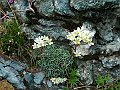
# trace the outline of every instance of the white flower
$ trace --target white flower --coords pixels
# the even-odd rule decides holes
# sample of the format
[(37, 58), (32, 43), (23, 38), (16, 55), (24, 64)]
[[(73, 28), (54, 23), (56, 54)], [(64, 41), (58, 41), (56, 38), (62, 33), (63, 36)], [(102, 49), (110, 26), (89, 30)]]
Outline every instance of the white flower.
[(78, 26), (77, 29), (77, 31), (80, 32), (82, 31), (82, 28), (81, 30)]
[(76, 38), (73, 42), (75, 43), (73, 44), (80, 44), (80, 40)]
[(78, 50), (77, 49), (74, 53), (76, 57), (77, 57), (81, 56), (81, 52)]
[(33, 48), (34, 49), (39, 48), (39, 45), (35, 43), (34, 44), (33, 46), (32, 44)]
[(88, 44), (90, 46), (95, 44), (91, 42)]
[(64, 82), (68, 79), (67, 78), (63, 78), (57, 77), (59, 78), (51, 78), (50, 80), (55, 84), (59, 84)]
[(44, 36), (46, 35), (40, 37), (42, 38), (42, 39), (47, 42), (48, 40), (49, 42), (49, 40), (48, 36)]
[(78, 30), (74, 30), (74, 31), (70, 33), (74, 36), (78, 36), (79, 32)]
[(52, 39), (47, 43), (50, 45), (52, 45), (53, 44)]
[(67, 40), (68, 39), (72, 41), (75, 39), (75, 35), (71, 33), (70, 32), (67, 36)]
[(88, 46), (93, 45), (92, 41), (93, 35), (94, 37), (95, 32), (90, 31), (83, 25), (80, 30), (79, 26), (78, 28), (77, 26), (77, 30), (75, 30), (67, 35), (67, 39), (71, 40), (72, 42), (73, 40), (73, 43), (78, 45), (78, 43), (79, 45), (81, 41), (82, 41), (86, 43), (90, 45)]
[(40, 36), (36, 38), (35, 38), (34, 42), (35, 41), (33, 46), (32, 44), (33, 48), (34, 49), (42, 47), (53, 44), (52, 39), (49, 39), (48, 36), (47, 36), (43, 35), (45, 36)]
[[(75, 45), (80, 45), (81, 44), (81, 40), (82, 41), (88, 45), (89, 48), (91, 45), (95, 45), (94, 44), (92, 41), (92, 39), (95, 33), (95, 31), (90, 31), (84, 24), (81, 28), (77, 27), (77, 30), (72, 31), (74, 32), (69, 32), (68, 36), (67, 34), (67, 39), (71, 40)], [(81, 56), (81, 52), (77, 50), (74, 52), (74, 53), (76, 57), (77, 57)]]
[(36, 37), (34, 41), (36, 42), (34, 43), (43, 43), (43, 41), (41, 37), (40, 36), (37, 38)]

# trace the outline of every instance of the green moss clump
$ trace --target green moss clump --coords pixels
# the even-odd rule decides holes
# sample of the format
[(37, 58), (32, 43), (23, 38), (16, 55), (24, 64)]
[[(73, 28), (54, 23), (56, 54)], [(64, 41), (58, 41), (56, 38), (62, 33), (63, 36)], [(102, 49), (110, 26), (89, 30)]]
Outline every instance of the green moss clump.
[(65, 77), (71, 66), (73, 62), (72, 57), (71, 59), (70, 55), (69, 51), (68, 51), (62, 47), (58, 45), (52, 44), (54, 45), (46, 46), (43, 50), (43, 51), (41, 55), (41, 60), (38, 61), (38, 64), (43, 71), (45, 71), (46, 75), (49, 77)]

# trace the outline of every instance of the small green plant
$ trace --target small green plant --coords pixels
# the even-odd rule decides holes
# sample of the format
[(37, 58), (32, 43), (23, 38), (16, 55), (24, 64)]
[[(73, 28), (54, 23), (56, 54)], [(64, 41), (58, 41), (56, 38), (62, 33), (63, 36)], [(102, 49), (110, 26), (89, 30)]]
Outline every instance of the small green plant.
[(69, 88), (64, 86), (65, 87), (61, 90), (69, 90)]
[(66, 77), (64, 76), (68, 73), (66, 72), (70, 70), (69, 69), (73, 61), (71, 57), (70, 58), (70, 54), (69, 51), (62, 47), (58, 45), (54, 44), (53, 45), (49, 45), (44, 48), (43, 47), (43, 51), (41, 55), (41, 60), (37, 60), (39, 61), (37, 62), (39, 67), (44, 71), (45, 71), (45, 72), (47, 76), (52, 78), (53, 77), (57, 77), (55, 78), (60, 77)]
[(120, 90), (120, 81), (119, 80), (112, 83), (109, 83), (110, 79), (111, 78), (107, 75), (108, 76), (103, 76), (99, 75), (96, 81), (98, 90)]
[(110, 78), (107, 74), (106, 76), (99, 75), (96, 81), (97, 84), (97, 88), (100, 89), (104, 90), (105, 89), (107, 84), (109, 83), (107, 82), (111, 79)]
[(74, 86), (77, 85), (78, 80), (79, 82), (77, 75), (77, 70), (76, 69), (72, 69), (69, 75), (68, 83), (70, 86)]
[(75, 68), (77, 67), (71, 67), (70, 73), (68, 75), (68, 79), (66, 83), (66, 86), (62, 89), (65, 90), (69, 90), (71, 88), (72, 89), (75, 85), (76, 87), (79, 80), (77, 76), (77, 70)]
[(114, 82), (116, 83), (114, 84), (112, 89), (110, 90), (120, 90), (120, 81), (116, 81), (118, 82)]
[(23, 46), (25, 42), (25, 38), (26, 38), (24, 34), (22, 32), (21, 34), (20, 28), (17, 24), (16, 21), (12, 20), (14, 21), (8, 22), (4, 22), (4, 27), (7, 31), (5, 34), (0, 36), (0, 42), (2, 49), (6, 54), (17, 53), (18, 53), (19, 47)]

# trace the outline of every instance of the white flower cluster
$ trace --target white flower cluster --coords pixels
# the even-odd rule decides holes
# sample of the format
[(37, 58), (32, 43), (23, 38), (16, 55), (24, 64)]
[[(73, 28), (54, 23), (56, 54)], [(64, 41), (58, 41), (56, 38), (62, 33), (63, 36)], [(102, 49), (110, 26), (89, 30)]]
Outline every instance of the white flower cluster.
[(82, 25), (81, 30), (78, 26), (77, 29), (78, 30), (75, 30), (67, 35), (67, 39), (68, 39), (74, 42), (74, 44), (80, 44), (81, 40), (82, 41), (88, 44), (90, 46), (95, 44), (92, 42), (92, 39), (95, 33), (90, 31), (86, 28), (83, 26)]
[[(90, 48), (91, 45), (95, 45), (94, 44), (92, 41), (92, 39), (95, 33), (96, 32), (92, 31), (89, 30), (83, 25), (80, 30), (79, 26), (78, 28), (77, 26), (77, 30), (75, 30), (72, 32), (71, 32), (67, 35), (67, 39), (71, 40), (71, 42), (72, 40), (74, 44), (77, 45), (81, 44), (81, 41), (86, 43), (86, 45), (87, 43)], [(76, 57), (82, 56), (81, 55), (81, 54), (80, 50), (76, 50), (74, 53)]]
[(50, 80), (55, 84), (59, 84), (64, 82), (68, 79), (67, 78), (63, 78), (57, 77), (59, 78), (51, 78)]
[(35, 37), (34, 44), (33, 46), (32, 44), (33, 48), (34, 49), (39, 48), (45, 46), (53, 44), (52, 39), (49, 39), (48, 36), (47, 36), (43, 35), (45, 36), (40, 36), (36, 38)]

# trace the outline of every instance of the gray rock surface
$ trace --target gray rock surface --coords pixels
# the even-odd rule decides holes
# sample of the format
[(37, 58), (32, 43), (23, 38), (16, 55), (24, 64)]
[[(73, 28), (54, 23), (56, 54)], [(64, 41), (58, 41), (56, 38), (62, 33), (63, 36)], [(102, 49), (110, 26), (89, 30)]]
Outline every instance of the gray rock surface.
[(52, 87), (52, 82), (49, 80), (47, 80), (47, 85), (49, 88)]
[(93, 83), (93, 77), (92, 68), (93, 70), (92, 66), (92, 62), (90, 61), (84, 61), (80, 60), (77, 64), (79, 65), (78, 68), (77, 74), (80, 79), (81, 83), (86, 84), (84, 85), (89, 85)]
[[(33, 39), (38, 36), (42, 34), (43, 36), (43, 34), (46, 35), (47, 35), (55, 39), (56, 40), (60, 38), (60, 37), (64, 39), (66, 39), (66, 36), (68, 32), (67, 29), (63, 28), (64, 27), (59, 27), (60, 23), (62, 26), (62, 24), (60, 21), (59, 23), (56, 21), (51, 21), (47, 20), (49, 21), (43, 20), (39, 20), (39, 22), (43, 25), (33, 25), (29, 27), (25, 27), (21, 30), (23, 31), (27, 33), (27, 34), (31, 36), (30, 38), (34, 38)], [(56, 24), (54, 23), (57, 22)]]
[(34, 4), (37, 9), (38, 12), (43, 16), (43, 15), (46, 16), (50, 17), (54, 15), (54, 9), (53, 0), (36, 0), (36, 2)]
[(51, 27), (60, 26), (60, 27), (66, 24), (65, 23), (65, 22), (58, 20), (49, 20), (45, 19), (41, 19), (38, 21), (42, 26)]
[(35, 73), (34, 76), (34, 81), (35, 83), (40, 85), (43, 80), (45, 76), (44, 73), (40, 72), (39, 73)]
[(16, 89), (20, 90), (24, 90), (28, 89), (32, 90), (34, 89), (36, 90), (36, 88), (40, 90), (42, 88), (42, 90), (43, 90), (42, 86), (43, 84), (43, 83), (49, 87), (52, 87), (52, 82), (46, 79), (43, 78), (45, 78), (45, 74), (43, 72), (33, 73), (32, 73), (25, 71), (26, 66), (28, 68), (27, 64), (21, 63), (19, 61), (19, 63), (13, 60), (6, 60), (2, 57), (0, 57), (0, 79), (5, 79), (9, 81)]
[(0, 2), (1, 4), (0, 5), (2, 5), (2, 7), (0, 8), (4, 9), (8, 9), (8, 5), (7, 0), (1, 0)]
[(34, 78), (32, 73), (26, 72), (24, 70), (23, 75), (24, 73), (24, 77), (23, 77), (25, 82), (27, 83), (25, 83), (27, 88), (30, 89), (30, 90), (35, 88), (34, 85)]
[(25, 22), (29, 20), (27, 19), (26, 15), (26, 11), (28, 8), (28, 4), (27, 0), (15, 0), (14, 5), (15, 9), (18, 10), (18, 14), (17, 12), (18, 18), (19, 18), (21, 22)]
[[(107, 16), (103, 18), (102, 22), (98, 23), (97, 26), (98, 33), (103, 42), (109, 42), (113, 41), (114, 37), (114, 33), (113, 30), (115, 27), (116, 21), (117, 23), (117, 18), (114, 17), (110, 15), (111, 16)], [(100, 42), (101, 44), (103, 43), (101, 42)]]
[[(14, 7), (21, 11), (18, 14), (20, 20), (26, 24), (22, 26), (22, 31), (23, 31), (27, 34), (29, 38), (34, 40), (37, 36), (42, 35), (47, 35), (55, 40), (60, 41), (65, 41), (62, 43), (66, 44), (66, 36), (68, 32), (71, 32), (78, 27), (81, 27), (83, 24), (91, 30), (95, 30), (96, 32), (93, 41), (96, 45), (92, 46), (86, 50), (81, 49), (85, 56), (83, 57), (84, 61), (80, 60), (78, 63), (78, 74), (79, 78), (84, 84), (89, 85), (93, 83), (96, 79), (99, 74), (103, 75), (107, 75), (107, 74), (112, 78), (112, 82), (114, 80), (119, 80), (120, 78), (120, 0), (35, 0), (32, 7), (34, 7), (35, 11), (35, 13), (31, 12), (32, 13), (28, 13), (26, 10), (28, 9), (28, 4), (27, 0), (15, 0)], [(16, 87), (19, 88), (25, 88), (23, 81), (28, 83), (29, 85), (27, 86), (35, 87), (39, 88), (42, 87), (43, 79), (45, 76), (40, 73), (42, 72), (39, 72), (35, 74), (24, 71), (27, 67), (22, 64), (14, 62), (15, 61), (5, 61), (3, 57), (2, 59), (0, 56), (0, 77), (6, 79)], [(8, 8), (7, 1), (8, 0), (2, 0), (2, 4), (4, 8), (4, 9)], [(19, 75), (19, 70), (22, 74), (23, 73), (25, 72), (24, 77), (23, 77)], [(46, 85), (51, 86), (51, 84), (48, 80)], [(36, 23), (32, 23), (32, 22), (34, 18)], [(53, 90), (53, 87), (51, 87), (51, 90)], [(91, 61), (88, 60), (91, 59)]]
[(110, 7), (112, 5), (115, 7), (119, 6), (120, 1), (118, 0), (71, 0), (70, 2), (70, 6), (75, 8), (76, 9), (80, 11), (82, 10), (86, 10), (93, 9), (91, 10), (96, 9), (105, 8), (103, 9)]
[(103, 57), (98, 58), (102, 61), (103, 67), (110, 68), (114, 68), (112, 67), (119, 66), (120, 64), (120, 56), (118, 56), (112, 55), (114, 56), (104, 57)]
[(112, 70), (109, 68), (104, 68), (101, 62), (94, 62), (93, 65), (94, 81), (95, 81), (99, 74), (100, 75), (104, 75), (102, 76), (109, 75), (111, 79), (111, 81), (114, 81), (115, 79), (115, 81), (120, 79), (119, 74), (120, 76), (120, 66), (117, 66), (112, 69)]
[(23, 66), (22, 63), (17, 63), (19, 62), (15, 61), (10, 63), (10, 67), (14, 68), (15, 70), (20, 71), (24, 70), (26, 67), (27, 66)]
[(75, 15), (71, 10), (69, 4), (69, 0), (54, 0), (55, 12), (57, 12), (59, 14), (63, 15), (74, 16)]
[(25, 80), (29, 83), (33, 81), (33, 78), (32, 73), (25, 72), (24, 77)]
[(22, 81), (18, 78), (17, 79), (18, 72), (13, 69), (10, 67), (5, 67), (4, 69), (4, 67), (0, 69), (1, 71), (0, 70), (1, 74), (0, 73), (1, 77), (5, 78), (18, 89), (24, 89), (22, 90), (26, 89), (26, 88)]
[(119, 54), (120, 46), (120, 41), (119, 37), (117, 38), (112, 42), (105, 45), (99, 45), (93, 46), (91, 53), (93, 54), (102, 55), (106, 55), (104, 56), (108, 55), (112, 55), (114, 52), (117, 56)]

